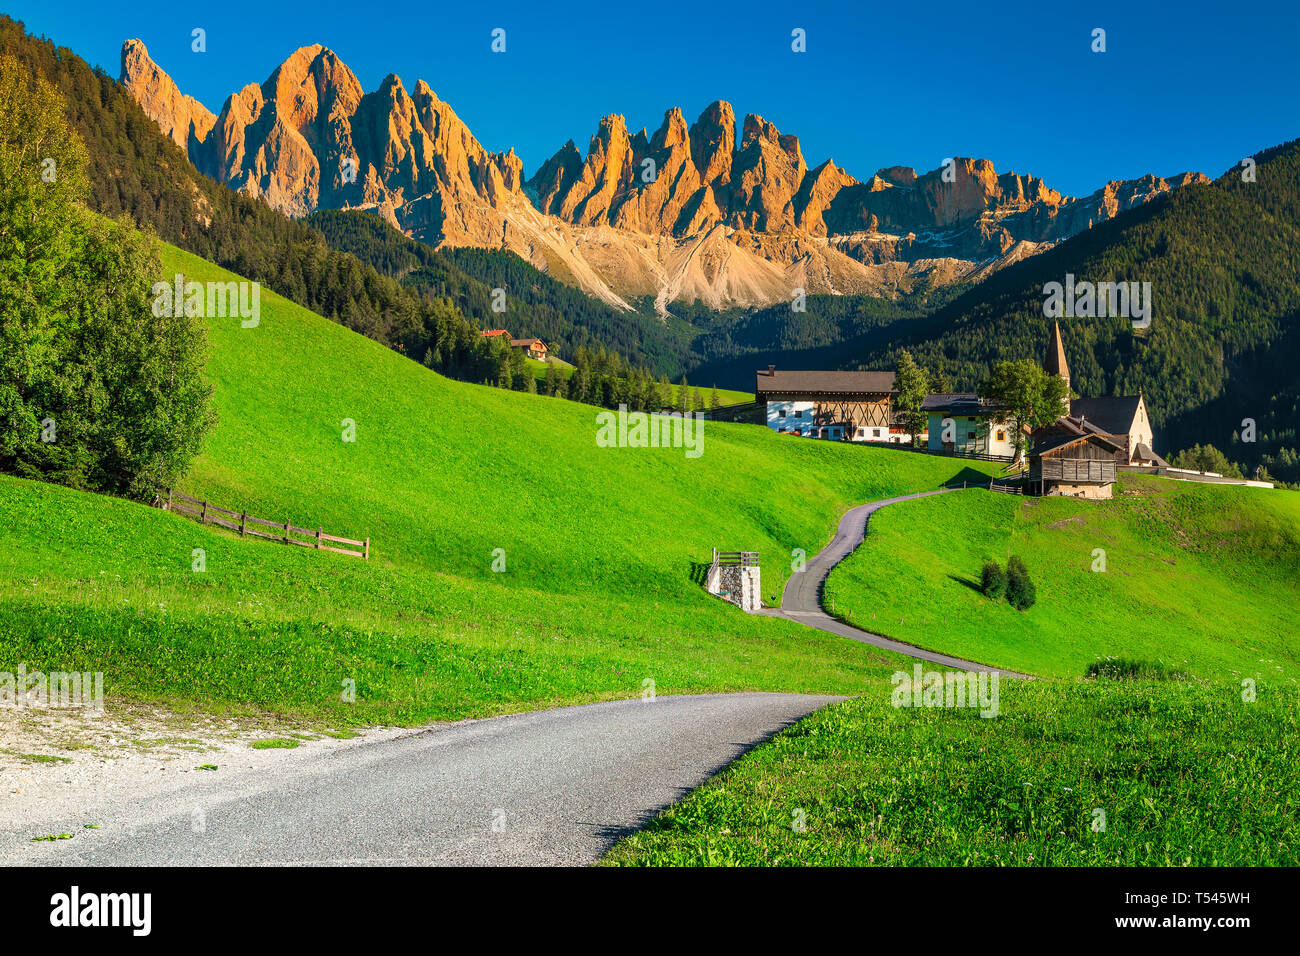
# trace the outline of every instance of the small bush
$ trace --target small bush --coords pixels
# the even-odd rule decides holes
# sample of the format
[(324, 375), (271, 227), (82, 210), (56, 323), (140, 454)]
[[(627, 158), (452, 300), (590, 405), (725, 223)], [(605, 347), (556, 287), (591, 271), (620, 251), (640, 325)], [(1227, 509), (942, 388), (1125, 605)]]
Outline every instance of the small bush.
[(1007, 586), (1007, 575), (998, 562), (990, 560), (985, 562), (981, 576), (981, 591), (988, 597), (994, 600), (1000, 600), (1005, 594)]
[(1025, 610), (1033, 605), (1036, 600), (1036, 589), (1029, 576), (1028, 569), (1018, 557), (1013, 556), (1008, 560), (1007, 569), (1006, 598), (1018, 610)]
[(1187, 679), (1187, 673), (1160, 662), (1141, 661), (1124, 658), (1107, 658), (1090, 664), (1086, 675), (1091, 678), (1104, 678), (1114, 680), (1158, 680), (1163, 681)]

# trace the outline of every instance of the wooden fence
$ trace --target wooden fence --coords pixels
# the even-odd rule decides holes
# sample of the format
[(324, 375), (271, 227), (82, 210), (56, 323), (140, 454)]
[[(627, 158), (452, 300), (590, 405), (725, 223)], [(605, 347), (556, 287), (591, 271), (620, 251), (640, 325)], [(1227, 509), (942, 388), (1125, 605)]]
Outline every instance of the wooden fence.
[(714, 565), (721, 567), (759, 567), (759, 556), (757, 552), (746, 552), (742, 551), (726, 552), (714, 548)]
[[(297, 527), (288, 522), (275, 522), (249, 515), (246, 511), (238, 512), (216, 506), (207, 500), (193, 498), (170, 489), (159, 489), (156, 502), (163, 509), (197, 519), (202, 524), (214, 524), (239, 533), (243, 536), (249, 535), (279, 542), (369, 559), (369, 538), (359, 540), (326, 534), (319, 527), (315, 530)], [(334, 544), (350, 545), (363, 550), (354, 550), (330, 546)], [(258, 528), (275, 529), (275, 534)]]

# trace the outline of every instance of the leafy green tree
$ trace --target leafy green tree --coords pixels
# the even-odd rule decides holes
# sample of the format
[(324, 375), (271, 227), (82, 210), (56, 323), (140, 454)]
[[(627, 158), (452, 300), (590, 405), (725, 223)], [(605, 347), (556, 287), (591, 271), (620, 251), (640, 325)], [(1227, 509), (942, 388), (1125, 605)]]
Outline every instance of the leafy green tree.
[(721, 407), (722, 403), (715, 383), (713, 386), (709, 401), (709, 409), (715, 409)]
[(921, 435), (927, 425), (927, 416), (921, 410), (924, 399), (930, 389), (930, 377), (924, 369), (917, 365), (912, 356), (906, 349), (899, 352), (897, 366), (895, 407), (900, 421), (911, 436), (912, 447), (918, 447)]
[(1024, 428), (1032, 429), (1056, 421), (1064, 412), (1069, 389), (1062, 379), (1047, 372), (1034, 360), (1002, 361), (995, 366), (991, 375), (978, 389), (980, 396), (993, 402), (997, 409), (991, 417), (994, 422), (1012, 425), (1016, 459), (1022, 457), (1025, 441)]
[(126, 218), (116, 222), (93, 216), (81, 205), (86, 189), (83, 148), (64, 120), (64, 106), (58, 93), (41, 77), (32, 78), (12, 57), (0, 57), (0, 469), (88, 489), (150, 497), (156, 484), (173, 484), (197, 453), (204, 433), (215, 419), (210, 407), (211, 388), (202, 379), (207, 347), (202, 326), (191, 317), (152, 314), (150, 289), (162, 272), (154, 239), (140, 234)]

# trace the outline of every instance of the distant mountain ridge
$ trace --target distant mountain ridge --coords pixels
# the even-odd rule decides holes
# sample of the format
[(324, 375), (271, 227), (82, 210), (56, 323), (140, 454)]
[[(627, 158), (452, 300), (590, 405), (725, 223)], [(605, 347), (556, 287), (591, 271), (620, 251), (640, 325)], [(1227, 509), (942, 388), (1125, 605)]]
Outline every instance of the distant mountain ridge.
[(181, 91), (136, 39), (123, 44), (120, 83), (204, 173), (295, 218), (319, 209), (371, 209), (405, 233), (436, 246), (505, 249), (613, 306), (629, 309), (632, 298), (653, 297), (661, 315), (677, 300), (717, 308), (762, 306), (790, 299), (793, 291), (890, 297), (920, 288), (979, 279), (1181, 185), (1208, 181), (1198, 173), (1112, 182), (1081, 200), (1062, 195), (1035, 177), (997, 172), (988, 160), (957, 158), (928, 174), (892, 166), (861, 182), (829, 159), (810, 170), (796, 137), (751, 113), (739, 127), (730, 104), (717, 100), (689, 126), (679, 108), (669, 109), (659, 130), (632, 134), (619, 114), (603, 117), (584, 157), (571, 140), (527, 179), (515, 152), (491, 153), (422, 79), (409, 93), (394, 74), (368, 94), (333, 51), (319, 45), (299, 48), (261, 84), (250, 84), (228, 98), (217, 115)]

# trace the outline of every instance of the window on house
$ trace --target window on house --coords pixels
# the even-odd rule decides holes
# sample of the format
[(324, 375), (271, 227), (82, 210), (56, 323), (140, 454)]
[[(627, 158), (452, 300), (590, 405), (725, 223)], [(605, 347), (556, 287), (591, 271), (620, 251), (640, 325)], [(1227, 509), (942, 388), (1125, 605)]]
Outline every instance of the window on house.
[(970, 429), (967, 434), (968, 440), (976, 440), (976, 431)]
[(781, 409), (779, 412), (779, 417), (784, 420), (787, 416), (787, 410)]
[(1005, 431), (999, 429), (996, 434), (996, 440), (1000, 442), (1006, 442)]
[(881, 438), (881, 430), (877, 428), (873, 432), (873, 438)]
[(802, 410), (794, 410), (794, 417), (797, 419), (802, 418)]

